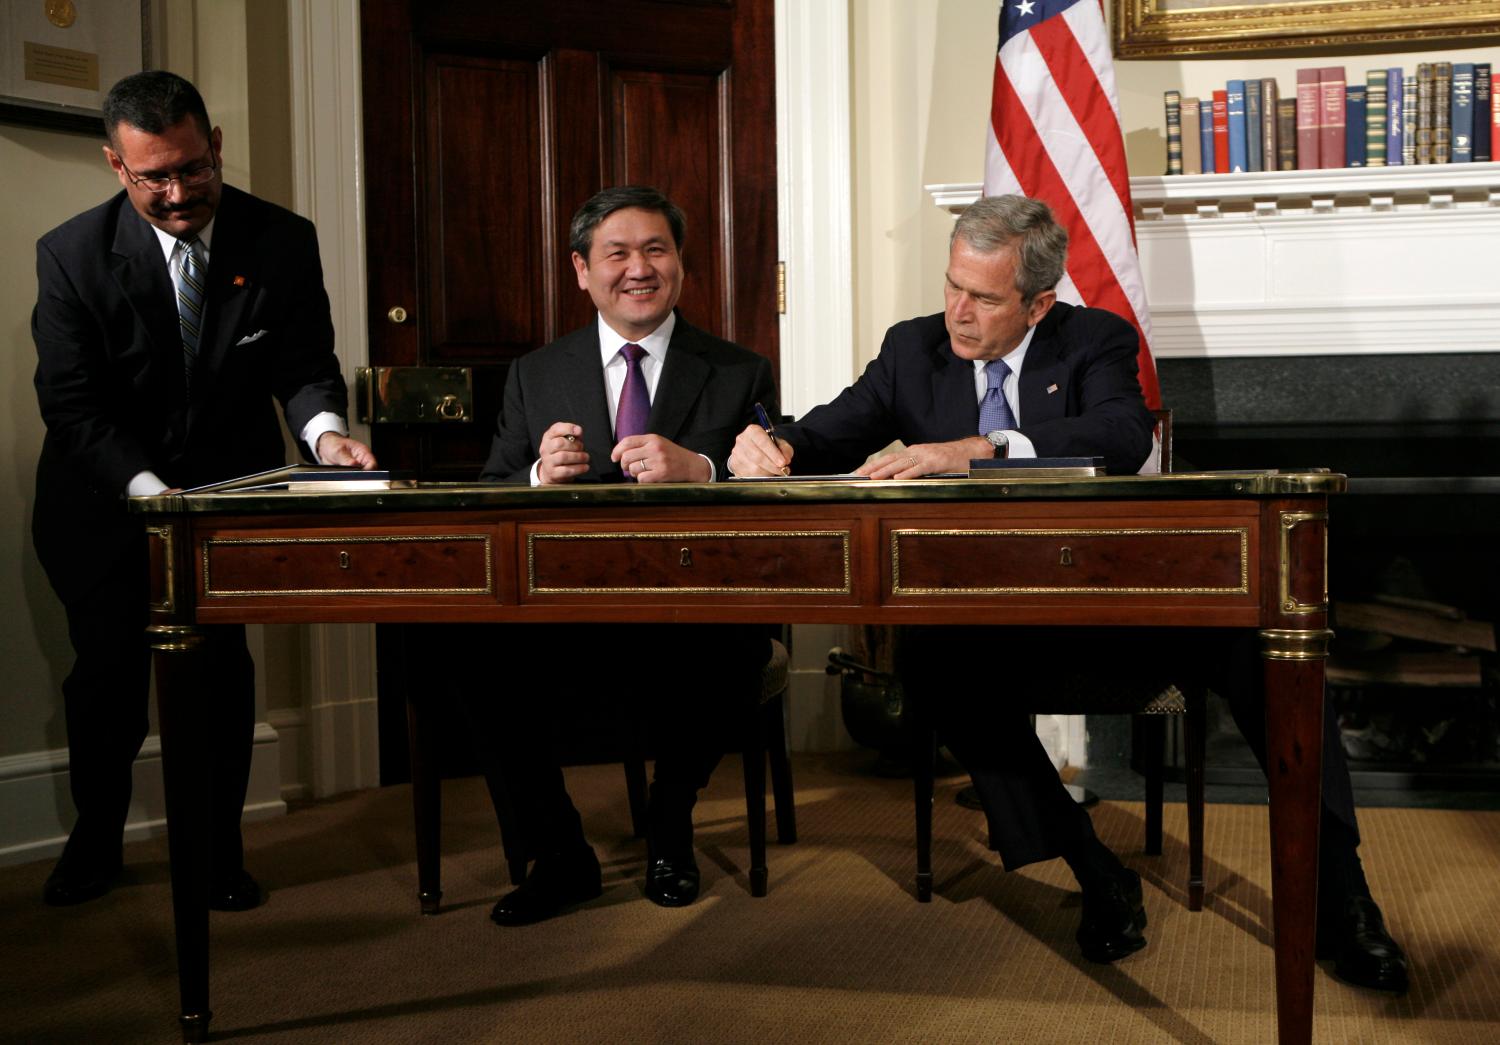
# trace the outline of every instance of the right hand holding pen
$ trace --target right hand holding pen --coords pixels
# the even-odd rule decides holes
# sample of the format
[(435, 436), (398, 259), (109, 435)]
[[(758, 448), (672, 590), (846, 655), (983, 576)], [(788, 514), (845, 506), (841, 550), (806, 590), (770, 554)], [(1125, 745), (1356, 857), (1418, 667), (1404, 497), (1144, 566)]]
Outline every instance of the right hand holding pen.
[(728, 462), (729, 470), (733, 475), (741, 477), (765, 477), (789, 475), (793, 449), (785, 440), (773, 439), (761, 426), (752, 424), (746, 427), (737, 438)]
[(541, 484), (568, 483), (589, 471), (589, 456), (583, 447), (581, 426), (569, 422), (555, 422), (542, 436), (540, 448), (540, 463), (538, 473)]

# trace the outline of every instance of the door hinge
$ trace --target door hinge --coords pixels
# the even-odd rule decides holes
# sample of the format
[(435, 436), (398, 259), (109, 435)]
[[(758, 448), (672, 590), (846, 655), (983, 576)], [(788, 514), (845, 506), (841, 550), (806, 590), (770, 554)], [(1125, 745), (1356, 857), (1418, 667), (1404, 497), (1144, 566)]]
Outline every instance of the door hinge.
[(787, 310), (786, 301), (786, 263), (779, 260), (777, 264), (776, 287), (777, 311), (779, 315), (785, 315)]

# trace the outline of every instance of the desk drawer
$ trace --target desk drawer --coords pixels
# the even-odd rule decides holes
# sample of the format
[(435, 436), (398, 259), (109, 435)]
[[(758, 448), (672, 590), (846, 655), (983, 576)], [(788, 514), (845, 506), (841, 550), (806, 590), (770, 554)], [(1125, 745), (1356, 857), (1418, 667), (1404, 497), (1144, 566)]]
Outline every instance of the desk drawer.
[(734, 593), (833, 594), (846, 595), (851, 591), (850, 534), (849, 530), (777, 531), (674, 531), (594, 532), (532, 529), (524, 533), (528, 595), (692, 593), (713, 594)]
[(435, 594), (493, 594), (494, 586), (492, 537), (488, 532), (428, 532), (424, 531), (355, 536), (213, 535), (202, 540), (200, 566), (204, 597), (227, 597), (305, 595)]
[(1243, 595), (1249, 593), (1249, 527), (1201, 528), (1087, 528), (946, 529), (900, 528), (890, 530), (890, 574), (892, 595), (1054, 594), (1161, 593)]

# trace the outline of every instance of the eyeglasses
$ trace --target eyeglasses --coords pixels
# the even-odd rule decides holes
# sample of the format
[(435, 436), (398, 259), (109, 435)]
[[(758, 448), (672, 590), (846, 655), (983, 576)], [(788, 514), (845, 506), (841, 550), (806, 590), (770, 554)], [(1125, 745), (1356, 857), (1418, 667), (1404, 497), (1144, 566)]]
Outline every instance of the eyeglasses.
[(135, 186), (156, 194), (166, 194), (174, 180), (186, 189), (209, 183), (220, 169), (216, 158), (208, 163), (167, 175), (144, 177), (138, 176), (120, 160), (120, 165)]

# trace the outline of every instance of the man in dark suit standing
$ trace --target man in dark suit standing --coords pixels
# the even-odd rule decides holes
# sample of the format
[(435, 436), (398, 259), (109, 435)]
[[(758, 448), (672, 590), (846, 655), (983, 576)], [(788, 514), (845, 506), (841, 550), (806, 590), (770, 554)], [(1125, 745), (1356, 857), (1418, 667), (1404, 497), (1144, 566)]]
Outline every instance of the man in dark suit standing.
[[(880, 353), (854, 385), (795, 425), (780, 426), (776, 441), (754, 425), (739, 436), (729, 464), (735, 475), (856, 471), (877, 479), (967, 471), (971, 459), (999, 456), (1102, 456), (1112, 473), (1134, 474), (1151, 452), (1153, 422), (1137, 381), (1138, 337), (1128, 323), (1111, 313), (1057, 302), (1055, 288), (1065, 269), (1067, 236), (1043, 203), (1017, 196), (981, 198), (958, 218), (951, 237), (943, 313), (898, 324), (889, 331)], [(996, 648), (993, 629), (907, 628), (898, 665), (909, 692), (932, 705), (946, 745), (970, 772), (987, 814), (991, 842), (1008, 869), (1061, 856), (1078, 879), (1084, 897), (1078, 941), (1087, 959), (1108, 963), (1143, 948), (1146, 919), (1139, 880), (1095, 836), (1089, 817), (1065, 790), (1030, 724), (1024, 702), (994, 696), (1060, 680), (1084, 648), (1094, 663), (1146, 661), (1154, 655), (1137, 637), (1101, 628), (1081, 640), (1075, 632), (1031, 628), (1011, 647), (1025, 657), (975, 656), (975, 650)], [(1360, 986), (1405, 990), (1405, 957), (1384, 928), (1359, 866), (1352, 792), (1336, 729), (1327, 733), (1320, 863), (1320, 951), (1338, 959), (1338, 974)], [(1163, 642), (1162, 660), (1202, 675), (1207, 664), (1219, 669), (1242, 730), (1264, 764), (1264, 703), (1257, 689), (1244, 681), (1256, 675), (1253, 650), (1228, 648), (1216, 637), (1200, 633)], [(907, 448), (864, 460), (898, 438)]]
[[(738, 430), (754, 419), (757, 401), (775, 411), (772, 371), (766, 358), (692, 327), (674, 311), (682, 286), (683, 213), (655, 188), (627, 186), (602, 190), (580, 207), (571, 224), (570, 244), (577, 281), (597, 306), (597, 321), (523, 357), (510, 368), (493, 446), (481, 478), (538, 485), (575, 482), (710, 482), (724, 477), (726, 460)], [(597, 684), (611, 692), (633, 693), (656, 713), (658, 755), (648, 808), (647, 896), (661, 906), (682, 906), (697, 899), (700, 877), (692, 849), (692, 808), (722, 753), (724, 727), (757, 693), (769, 646), (762, 629), (720, 626), (562, 625), (501, 629), (502, 640), (526, 636), (516, 653), (535, 663), (564, 664), (582, 654), (603, 662)], [(498, 773), (537, 863), (525, 883), (496, 903), (491, 917), (502, 926), (536, 922), (601, 893), (600, 868), (567, 793), (557, 759), (542, 740), (550, 732), (544, 701), (525, 693), (498, 707), (493, 699), (475, 698), (468, 703), (475, 717), (496, 716), (485, 730), (495, 745), (492, 772)]]
[[(346, 434), (346, 392), (333, 349), (334, 336), (313, 227), (306, 220), (222, 183), (221, 131), (211, 126), (202, 98), (188, 81), (165, 71), (147, 71), (119, 81), (105, 98), (106, 158), (123, 186), (119, 195), (52, 230), (37, 243), (38, 299), (31, 324), (38, 355), (35, 383), (46, 432), (38, 468), (33, 537), (38, 556), (65, 608), (76, 663), (63, 685), (70, 754), (70, 783), (78, 820), (43, 892), (46, 903), (67, 906), (108, 892), (121, 873), (121, 843), (131, 795), (131, 765), (148, 731), (147, 552), (141, 525), (126, 512), (125, 498), (189, 487), (279, 466), (286, 456), (273, 396), (304, 453), (326, 464), (375, 465), (371, 452)], [(206, 628), (213, 669), (225, 692), (216, 695), (211, 907), (242, 911), (260, 903), (264, 895), (244, 867), (239, 823), (248, 780), (254, 717), (252, 665), (241, 626)]]

